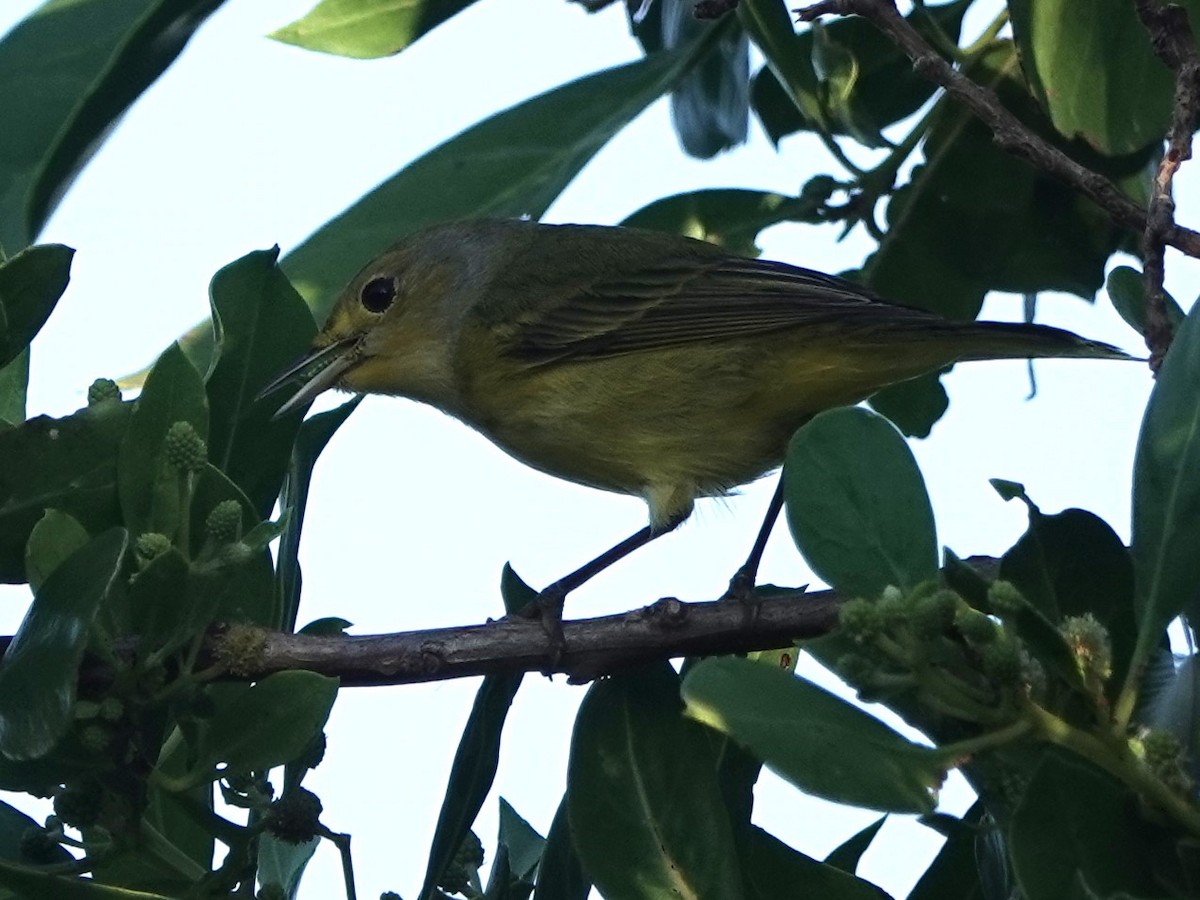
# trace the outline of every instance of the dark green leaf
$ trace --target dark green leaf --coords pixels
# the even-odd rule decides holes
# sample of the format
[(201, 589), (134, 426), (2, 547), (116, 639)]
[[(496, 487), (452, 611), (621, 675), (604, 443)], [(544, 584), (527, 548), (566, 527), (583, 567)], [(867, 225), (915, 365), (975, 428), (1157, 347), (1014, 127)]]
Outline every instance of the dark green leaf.
[[(1130, 266), (1118, 266), (1111, 270), (1106, 280), (1106, 290), (1113, 305), (1124, 321), (1141, 334), (1145, 335), (1146, 302), (1145, 287), (1142, 273)], [(1168, 294), (1164, 293), (1165, 305), (1168, 322), (1173, 335), (1186, 317), (1177, 301)]]
[(631, 64), (585, 77), (515, 106), (476, 125), (418, 159), (320, 229), (282, 261), (283, 268), (320, 321), (328, 311), (338, 291), (363, 265), (408, 233), (435, 222), (474, 217), (530, 216), (536, 219), (603, 145), (655, 99), (674, 87), (708, 47), (703, 43), (679, 51), (665, 52)]
[(907, 590), (936, 574), (938, 560), (933, 515), (921, 474), (906, 443), (886, 420), (861, 408), (841, 408), (822, 413), (796, 432), (789, 446), (783, 473), (787, 516), (795, 542), (814, 572), (844, 595), (875, 597), (890, 584)]
[(742, 893), (732, 831), (716, 781), (717, 759), (704, 731), (682, 717), (678, 676), (666, 662), (593, 683), (580, 706), (572, 738), (568, 772), (569, 823), (580, 858), (600, 893), (610, 897), (678, 896), (740, 898)]
[(1079, 875), (1101, 896), (1106, 897), (1117, 891), (1126, 891), (1136, 896), (1160, 897), (1163, 893), (1151, 876), (1146, 826), (1140, 826), (1135, 797), (1115, 779), (1077, 757), (1053, 751), (1046, 754), (1034, 772), (1010, 823), (1009, 846), (1017, 880), (1026, 900), (1059, 900), (1073, 896)]
[(1176, 616), (1183, 612), (1194, 621), (1200, 621), (1200, 587), (1196, 575), (1196, 561), (1200, 554), (1200, 415), (1200, 304), (1196, 304), (1179, 330), (1159, 372), (1140, 430), (1134, 466), (1132, 532), (1131, 547), (1134, 561), (1139, 634), (1133, 665), (1142, 665), (1158, 641), (1161, 631)]
[(7, 425), (16, 425), (26, 418), (26, 398), (29, 375), (29, 352), (27, 348), (8, 364), (0, 368), (0, 429)]
[(289, 631), (295, 628), (299, 605), (302, 581), (298, 558), (298, 552), (312, 472), (318, 458), (332, 436), (361, 402), (361, 395), (332, 410), (312, 416), (302, 424), (293, 447), (291, 461), (280, 498), (280, 507), (287, 515), (286, 527), (278, 547), (277, 577), (278, 607), (280, 611), (279, 627)]
[(1174, 89), (1173, 75), (1154, 53), (1148, 31), (1138, 17), (1134, 5), (1117, 0), (1014, 0), (1009, 7), (1013, 31), (1025, 77), (1057, 129), (1064, 136), (1081, 138), (1103, 153), (1111, 155), (1130, 153), (1162, 139), (1169, 123)]
[(176, 422), (189, 422), (201, 439), (207, 439), (208, 411), (203, 381), (176, 342), (162, 354), (151, 370), (136, 404), (122, 442), (118, 462), (118, 488), (124, 521), (134, 535), (156, 531), (173, 538), (179, 525), (181, 473), (167, 462), (164, 447), (166, 433)]
[(587, 900), (591, 889), (591, 883), (585, 873), (575, 848), (573, 836), (570, 828), (567, 799), (565, 794), (557, 810), (546, 838), (538, 871), (533, 900)]
[(948, 897), (957, 900), (984, 900), (976, 863), (976, 827), (983, 816), (983, 805), (977, 801), (967, 813), (958, 827), (951, 830), (944, 845), (910, 893), (907, 900), (943, 900)]
[(774, 900), (785, 897), (810, 897), (825, 900), (888, 900), (888, 895), (875, 885), (800, 853), (760, 828), (751, 827), (739, 848), (748, 900)]
[(30, 247), (0, 263), (0, 321), (4, 326), (0, 331), (0, 367), (6, 366), (25, 350), (47, 320), (67, 286), (74, 250), (63, 245), (52, 244)]
[(0, 666), (0, 753), (13, 760), (33, 759), (47, 753), (70, 724), (76, 693), (77, 672), (90, 636), (91, 623), (119, 573), (128, 535), (124, 529), (113, 528), (94, 538), (55, 568), (33, 601)]
[[(195, 586), (190, 583), (188, 562), (176, 548), (172, 549), (155, 558), (132, 579), (127, 592), (127, 626), (124, 630), (137, 635), (139, 654), (170, 650), (185, 643), (205, 623), (194, 618), (197, 611)], [(205, 618), (214, 612), (210, 607)]]
[(54, 509), (48, 509), (31, 532), (26, 552), (26, 572), (31, 589), (36, 594), (45, 580), (59, 564), (89, 541), (88, 532), (70, 515)]
[(296, 633), (314, 636), (343, 636), (353, 623), (339, 617), (324, 617), (308, 623)]
[(760, 231), (784, 221), (817, 221), (816, 209), (819, 205), (801, 197), (795, 198), (763, 191), (732, 189), (712, 189), (679, 194), (657, 200), (632, 214), (621, 225), (679, 234), (708, 241), (745, 256), (756, 256), (760, 253), (755, 241)]
[(282, 886), (286, 900), (295, 900), (304, 870), (320, 842), (320, 837), (298, 844), (281, 840), (269, 834), (264, 834), (259, 838), (258, 855), (258, 882), (264, 885), (274, 883)]
[(220, 0), (80, 0), (44, 4), (0, 41), (0, 82), (7, 86), (0, 103), (0, 235), (0, 245), (14, 251), (31, 243), (77, 174), (123, 112), (171, 64), (203, 21), (220, 5)]
[(537, 600), (537, 592), (522, 580), (509, 563), (506, 563), (502, 571), (500, 586), (503, 603), (507, 614), (516, 614)]
[(48, 507), (56, 508), (73, 516), (92, 534), (121, 522), (116, 489), (116, 456), (133, 404), (124, 403), (104, 403), (58, 419), (40, 416), (12, 428), (0, 429), (0, 502), (0, 580), (11, 583), (25, 581), (25, 551), (29, 535)]
[(293, 444), (303, 416), (303, 408), (277, 420), (272, 419), (278, 404), (276, 398), (258, 396), (271, 379), (308, 348), (316, 331), (310, 312), (276, 265), (277, 249), (252, 253), (221, 269), (213, 278), (210, 293), (216, 337), (216, 359), (206, 384), (210, 412), (209, 459), (245, 491), (260, 518), (268, 518), (279, 494)]
[[(210, 784), (201, 785), (183, 794), (171, 792), (155, 784), (150, 784), (147, 789), (145, 822), (204, 872), (212, 869), (216, 837), (226, 840), (238, 839), (244, 835), (240, 828), (213, 815), (213, 788)], [(163, 742), (157, 768), (169, 777), (180, 777), (186, 773), (190, 747), (186, 742), (169, 738)], [(176, 881), (182, 880), (179, 869), (175, 869), (167, 876)], [(163, 890), (161, 886), (142, 884), (142, 889)], [(137, 854), (144, 859), (151, 854)], [(123, 883), (110, 879), (106, 879), (113, 883)]]
[(303, 17), (271, 33), (270, 38), (311, 50), (360, 59), (372, 59), (399, 53), (427, 33), (472, 4), (473, 0), (321, 0), (318, 4)]
[(0, 862), (0, 885), (16, 892), (24, 900), (106, 900), (173, 900), (172, 897), (99, 883), (94, 880), (49, 875), (34, 869)]
[(770, 768), (806, 792), (838, 802), (893, 812), (927, 812), (933, 809), (933, 793), (943, 780), (948, 764), (936, 751), (911, 743), (873, 717), (810, 682), (736, 657), (705, 660), (691, 670), (683, 683), (683, 694), (690, 716), (726, 734), (751, 751)]
[(863, 854), (871, 844), (886, 820), (886, 817), (881, 817), (844, 842), (832, 851), (825, 859), (825, 863), (848, 873), (854, 873)]
[(487, 675), (480, 686), (454, 758), (445, 795), (434, 832), (423, 886), (419, 896), (422, 900), (433, 897), (435, 888), (467, 834), (492, 786), (497, 771), (500, 740), (508, 711), (523, 678), (523, 674)]
[(193, 781), (211, 780), (213, 767), (223, 763), (222, 774), (243, 774), (256, 770), (265, 770), (289, 762), (305, 750), (312, 738), (323, 729), (337, 694), (338, 680), (309, 672), (296, 670), (275, 673), (234, 693), (231, 701), (220, 706), (202, 736)]
[(73, 857), (60, 845), (50, 853), (51, 859), (38, 861), (28, 859), (21, 851), (22, 838), (29, 829), (38, 829), (42, 825), (6, 803), (0, 802), (0, 860), (28, 864), (39, 862), (65, 863), (72, 861)]
[[(820, 84), (811, 62), (811, 49), (803, 47), (802, 42), (811, 38), (796, 34), (786, 4), (778, 0), (741, 0), (737, 7), (737, 13), (744, 29), (766, 58), (768, 70), (775, 77), (784, 116), (789, 104), (800, 112), (799, 120), (809, 122), (814, 131), (829, 133), (832, 127), (820, 98)], [(764, 126), (776, 143), (785, 132), (764, 120)], [(761, 119), (758, 97), (753, 101)], [(761, 71), (756, 81), (761, 81), (764, 76)]]
[(940, 374), (928, 374), (884, 388), (869, 399), (871, 407), (892, 421), (905, 436), (923, 438), (928, 436), (934, 423), (940, 419), (949, 406), (949, 398), (940, 380)]
[(512, 873), (515, 877), (532, 883), (540, 861), (546, 841), (525, 819), (520, 816), (504, 798), (500, 798), (498, 843), (507, 849)]

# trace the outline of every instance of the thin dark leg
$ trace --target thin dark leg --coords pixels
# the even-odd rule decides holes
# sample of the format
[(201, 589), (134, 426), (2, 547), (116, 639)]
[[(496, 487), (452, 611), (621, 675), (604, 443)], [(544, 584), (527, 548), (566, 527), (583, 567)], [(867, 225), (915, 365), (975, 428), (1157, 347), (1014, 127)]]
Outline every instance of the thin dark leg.
[(740, 567), (731, 580), (723, 599), (748, 602), (752, 599), (759, 566), (769, 538), (780, 514), (784, 503), (782, 472), (777, 481), (776, 487), (763, 522), (746, 562)]

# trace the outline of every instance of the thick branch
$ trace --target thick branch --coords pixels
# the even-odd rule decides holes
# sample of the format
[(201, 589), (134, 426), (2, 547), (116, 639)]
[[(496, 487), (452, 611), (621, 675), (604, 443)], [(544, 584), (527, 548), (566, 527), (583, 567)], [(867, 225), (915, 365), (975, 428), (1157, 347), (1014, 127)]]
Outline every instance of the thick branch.
[(1146, 344), (1151, 353), (1150, 365), (1156, 372), (1171, 343), (1171, 331), (1166, 311), (1164, 249), (1167, 233), (1174, 224), (1173, 179), (1181, 164), (1192, 156), (1192, 128), (1200, 108), (1200, 64), (1186, 10), (1176, 5), (1159, 6), (1155, 0), (1136, 0), (1137, 12), (1151, 36), (1156, 53), (1177, 74), (1172, 124), (1168, 137), (1168, 146), (1156, 173), (1143, 238), (1143, 259), (1146, 299)]
[[(817, 4), (795, 10), (801, 21), (812, 21), (825, 14), (857, 15), (869, 20), (892, 39), (910, 58), (916, 71), (939, 85), (962, 103), (992, 130), (995, 142), (1007, 151), (1065, 182), (1095, 202), (1117, 223), (1143, 233), (1148, 225), (1148, 213), (1123, 193), (1107, 178), (1082, 166), (1028, 128), (1002, 105), (994, 93), (969, 79), (939, 55), (899, 13), (893, 0), (824, 0)], [(1168, 221), (1161, 231), (1162, 242), (1200, 259), (1200, 233)]]

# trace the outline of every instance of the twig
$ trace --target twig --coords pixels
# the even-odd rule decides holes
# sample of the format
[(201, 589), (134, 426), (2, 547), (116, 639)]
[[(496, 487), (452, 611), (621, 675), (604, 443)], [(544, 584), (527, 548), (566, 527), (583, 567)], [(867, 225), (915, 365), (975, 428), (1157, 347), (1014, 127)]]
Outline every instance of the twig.
[[(912, 59), (915, 71), (938, 84), (961, 102), (992, 130), (995, 142), (1005, 150), (1074, 187), (1106, 211), (1116, 223), (1143, 233), (1148, 223), (1148, 213), (1123, 193), (1107, 178), (1082, 166), (1028, 128), (1002, 105), (994, 93), (969, 79), (939, 55), (897, 10), (893, 0), (824, 0), (816, 4), (794, 10), (800, 21), (812, 21), (826, 14), (857, 15), (867, 19), (891, 38)], [(1161, 232), (1162, 242), (1200, 259), (1200, 233), (1169, 221)]]
[(1172, 123), (1168, 136), (1168, 146), (1155, 175), (1143, 241), (1143, 267), (1146, 301), (1146, 321), (1145, 340), (1150, 353), (1150, 367), (1157, 372), (1170, 345), (1172, 334), (1167, 316), (1164, 288), (1164, 262), (1165, 234), (1174, 223), (1173, 179), (1181, 164), (1192, 156), (1192, 126), (1200, 109), (1200, 64), (1186, 10), (1176, 5), (1159, 6), (1154, 0), (1135, 0), (1136, 12), (1150, 34), (1155, 52), (1164, 63), (1177, 73)]

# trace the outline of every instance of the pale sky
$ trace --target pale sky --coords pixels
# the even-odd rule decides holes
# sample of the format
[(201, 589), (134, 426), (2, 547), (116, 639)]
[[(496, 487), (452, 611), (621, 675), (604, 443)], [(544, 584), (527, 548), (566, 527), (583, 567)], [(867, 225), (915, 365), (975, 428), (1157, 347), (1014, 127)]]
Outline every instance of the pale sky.
[[(250, 251), (279, 243), (285, 252), (379, 181), (432, 147), (493, 111), (584, 74), (638, 57), (618, 5), (595, 17), (561, 0), (518, 3), (484, 0), (395, 59), (365, 62), (318, 56), (262, 37), (307, 10), (309, 0), (231, 0), (205, 25), (173, 68), (134, 107), (78, 180), (41, 237), (78, 248), (70, 289), (34, 347), (29, 413), (65, 414), (82, 405), (88, 383), (137, 370), (207, 312), (207, 281), (218, 268)], [(571, 485), (527, 469), (454, 420), (409, 401), (370, 398), (335, 437), (315, 472), (302, 551), (305, 585), (300, 622), (336, 614), (366, 633), (474, 623), (503, 612), (496, 584), (507, 559), (530, 584), (542, 587), (645, 523), (641, 501)], [(1038, 396), (1030, 402), (1023, 361), (961, 365), (946, 380), (952, 408), (927, 440), (910, 442), (928, 481), (941, 541), (961, 555), (1002, 553), (1024, 529), (1023, 507), (1002, 502), (987, 483), (992, 476), (1020, 481), (1045, 512), (1078, 505), (1102, 516), (1127, 540), (1132, 452), (1151, 379), (1139, 364), (1061, 361), (1038, 363)], [(360, 898), (389, 890), (416, 896), (448, 769), (477, 681), (343, 691), (329, 720), (329, 753), (305, 783), (322, 797), (328, 827), (352, 833)], [(671, 136), (666, 104), (659, 102), (607, 147), (551, 208), (547, 221), (614, 223), (658, 196), (705, 187), (753, 187), (793, 193), (820, 166), (832, 171), (814, 140), (788, 139), (778, 155), (754, 123), (748, 144), (707, 164), (684, 158)], [(695, 600), (718, 597), (752, 541), (772, 487), (766, 480), (727, 501), (703, 501), (692, 521), (570, 596), (567, 616), (590, 616), (641, 606), (667, 594)], [(544, 835), (563, 790), (571, 721), (585, 689), (529, 675), (508, 718), (497, 785), (476, 826), (492, 858), (499, 794)], [(755, 822), (817, 859), (877, 816), (812, 799), (765, 773), (758, 785)], [(907, 817), (891, 818), (864, 859), (860, 873), (902, 898), (941, 844), (939, 837)], [(760, 239), (767, 256), (834, 272), (857, 265), (872, 246), (859, 230), (839, 245), (836, 227), (776, 227)], [(1038, 319), (1140, 352), (1139, 338), (1120, 321), (1103, 295), (1093, 305), (1069, 296), (1046, 296)], [(797, 585), (815, 581), (780, 527), (763, 564), (762, 580)], [(323, 844), (307, 873), (300, 897), (312, 900), (340, 896), (341, 876), (336, 849)], [(1167, 281), (1185, 307), (1198, 292), (1198, 280), (1173, 257)], [(29, 592), (5, 588), (4, 634), (18, 625)], [(985, 318), (1020, 319), (1020, 298), (996, 295), (985, 306)], [(942, 812), (962, 813), (972, 798), (956, 776), (943, 792)], [(0, 11), (2, 32), (37, 4), (11, 0)], [(1186, 166), (1179, 190), (1181, 216), (1190, 214), (1195, 181)], [(800, 671), (830, 686), (833, 680), (805, 660)]]

